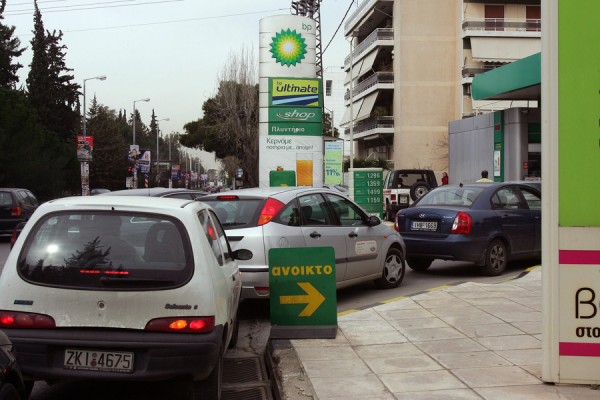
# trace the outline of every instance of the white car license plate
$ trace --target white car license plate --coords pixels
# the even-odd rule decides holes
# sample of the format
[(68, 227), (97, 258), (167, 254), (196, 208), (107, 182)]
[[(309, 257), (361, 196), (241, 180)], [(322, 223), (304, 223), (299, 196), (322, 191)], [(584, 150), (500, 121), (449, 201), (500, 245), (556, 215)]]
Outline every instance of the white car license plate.
[(64, 355), (64, 369), (83, 370), (107, 372), (119, 372), (128, 373), (133, 371), (134, 353), (129, 352), (107, 351), (86, 350), (74, 349), (66, 349)]
[(437, 229), (437, 222), (414, 221), (412, 221), (412, 222), (411, 229), (413, 230), (432, 231), (436, 231)]

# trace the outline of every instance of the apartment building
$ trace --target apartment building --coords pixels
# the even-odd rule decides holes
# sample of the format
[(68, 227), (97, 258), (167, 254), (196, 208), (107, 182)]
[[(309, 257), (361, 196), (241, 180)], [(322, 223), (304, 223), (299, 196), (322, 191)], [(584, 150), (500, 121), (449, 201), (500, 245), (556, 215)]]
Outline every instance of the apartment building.
[(346, 138), (352, 137), (354, 141), (354, 154), (356, 158), (383, 158), (392, 161), (394, 168), (430, 168), (440, 173), (448, 168), (448, 122), (510, 107), (538, 107), (534, 102), (519, 103), (503, 100), (488, 101), (482, 100), (474, 101), (470, 95), (473, 76), (539, 52), (541, 48), (540, 0), (364, 0), (348, 18), (344, 26), (346, 39), (352, 42), (353, 51), (346, 57), (344, 65), (346, 91), (344, 97), (346, 109), (341, 122), (345, 129)]

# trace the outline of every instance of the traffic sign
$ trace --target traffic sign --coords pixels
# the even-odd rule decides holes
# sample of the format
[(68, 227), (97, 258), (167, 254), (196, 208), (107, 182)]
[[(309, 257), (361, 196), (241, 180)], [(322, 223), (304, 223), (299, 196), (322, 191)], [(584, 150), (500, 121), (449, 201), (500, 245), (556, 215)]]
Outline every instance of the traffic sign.
[(270, 296), (271, 338), (334, 338), (337, 331), (337, 311), (336, 288), (335, 253), (333, 247), (312, 247), (310, 248), (274, 248), (269, 251), (269, 274)]

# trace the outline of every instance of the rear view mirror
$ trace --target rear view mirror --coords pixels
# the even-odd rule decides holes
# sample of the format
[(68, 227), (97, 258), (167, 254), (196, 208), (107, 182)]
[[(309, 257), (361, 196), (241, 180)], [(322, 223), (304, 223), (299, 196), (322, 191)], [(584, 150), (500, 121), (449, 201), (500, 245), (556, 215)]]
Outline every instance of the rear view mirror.
[(381, 222), (381, 220), (376, 216), (370, 216), (368, 220), (368, 226), (376, 226), (380, 224)]

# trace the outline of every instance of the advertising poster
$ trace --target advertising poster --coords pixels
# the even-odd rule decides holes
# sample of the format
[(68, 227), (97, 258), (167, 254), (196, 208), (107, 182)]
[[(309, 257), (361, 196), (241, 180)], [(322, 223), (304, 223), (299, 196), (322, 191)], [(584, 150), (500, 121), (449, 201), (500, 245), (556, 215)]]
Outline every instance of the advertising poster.
[(80, 161), (92, 161), (93, 155), (93, 136), (86, 136), (78, 135), (77, 138), (77, 159)]
[(324, 184), (343, 184), (343, 141), (339, 141), (333, 141), (325, 142), (324, 169)]
[(150, 173), (151, 163), (151, 152), (148, 150), (142, 150), (137, 161), (137, 170), (142, 173), (146, 173), (144, 174)]
[(259, 136), (259, 149), (261, 156), (259, 160), (259, 182), (261, 182), (261, 187), (266, 187), (271, 186), (271, 177), (279, 175), (289, 175), (285, 173), (281, 174), (272, 174), (271, 171), (280, 172), (294, 172), (293, 176), (296, 178), (296, 184), (292, 185), (290, 181), (286, 181), (286, 186), (322, 186), (323, 182), (323, 144), (322, 137), (313, 137), (291, 136), (287, 137), (271, 136)]

